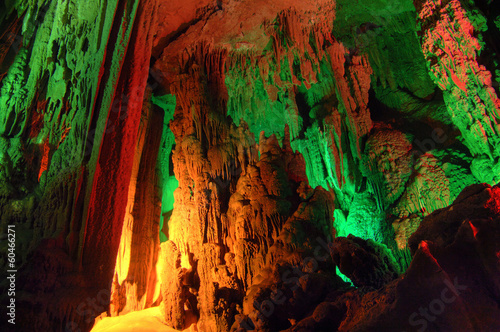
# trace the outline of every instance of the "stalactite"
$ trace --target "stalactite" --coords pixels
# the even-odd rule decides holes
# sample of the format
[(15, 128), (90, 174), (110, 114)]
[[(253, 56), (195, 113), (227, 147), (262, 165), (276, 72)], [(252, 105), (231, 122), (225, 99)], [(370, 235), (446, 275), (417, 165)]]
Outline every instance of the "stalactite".
[(153, 0), (116, 1), (19, 1), (0, 3), (0, 162), (0, 229), (4, 233), (15, 224), (18, 271), (16, 314), (21, 330), (90, 330), (95, 319), (95, 331), (132, 329), (222, 331), (383, 330), (416, 328), (408, 318), (442, 297), (443, 281), (467, 286), (443, 312), (425, 323), (427, 328), (480, 329), (498, 325), (498, 310), (490, 304), (498, 301), (497, 236), (498, 188), (471, 183), (498, 181), (499, 105), (496, 94), (498, 11), (487, 2), (418, 0), (413, 1), (327, 0), (286, 1), (244, 0), (166, 2)]

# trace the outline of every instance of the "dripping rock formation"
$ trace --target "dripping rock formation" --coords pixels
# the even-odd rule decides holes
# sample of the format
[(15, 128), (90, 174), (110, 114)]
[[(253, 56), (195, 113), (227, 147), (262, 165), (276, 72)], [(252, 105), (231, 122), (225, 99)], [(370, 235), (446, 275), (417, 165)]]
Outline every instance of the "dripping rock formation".
[(0, 281), (1, 331), (232, 331), (500, 331), (500, 47), (500, 7), (490, 0), (251, 0), (86, 0), (10, 0), (0, 3), (0, 268), (9, 273)]

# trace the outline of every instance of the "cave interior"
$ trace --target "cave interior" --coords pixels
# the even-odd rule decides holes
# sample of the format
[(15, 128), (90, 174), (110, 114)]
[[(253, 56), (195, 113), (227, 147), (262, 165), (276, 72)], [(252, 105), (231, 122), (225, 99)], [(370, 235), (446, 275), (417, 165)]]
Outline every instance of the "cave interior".
[(198, 331), (202, 332), (287, 331), (500, 331), (500, 5), (490, 0), (7, 0), (0, 2), (0, 267), (14, 277), (1, 278), (2, 331)]

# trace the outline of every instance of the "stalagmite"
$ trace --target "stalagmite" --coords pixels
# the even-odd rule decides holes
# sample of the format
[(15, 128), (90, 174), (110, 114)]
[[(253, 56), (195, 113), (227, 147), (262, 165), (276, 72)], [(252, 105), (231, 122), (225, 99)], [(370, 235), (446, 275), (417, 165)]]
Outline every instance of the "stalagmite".
[[(499, 112), (500, 53), (496, 42), (500, 37), (500, 13), (493, 1), (373, 0), (223, 0), (37, 1), (13, 0), (0, 3), (0, 267), (15, 274), (15, 282), (0, 282), (2, 304), (14, 302), (16, 327), (23, 331), (264, 331), (446, 331), (499, 330), (499, 212), (500, 149)], [(12, 330), (12, 322), (2, 319), (0, 330)]]

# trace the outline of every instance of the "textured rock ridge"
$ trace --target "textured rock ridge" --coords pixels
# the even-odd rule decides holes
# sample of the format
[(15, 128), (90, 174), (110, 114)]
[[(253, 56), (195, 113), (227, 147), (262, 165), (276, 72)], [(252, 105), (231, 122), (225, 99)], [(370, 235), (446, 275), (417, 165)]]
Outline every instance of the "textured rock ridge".
[[(377, 0), (277, 0), (174, 1), (170, 0), (112, 0), (108, 1), (12, 0), (0, 3), (0, 267), (8, 270), (9, 228), (16, 227), (16, 306), (19, 328), (39, 331), (140, 330), (235, 331), (498, 330), (499, 277), (498, 196), (500, 140), (498, 87), (500, 55), (496, 41), (500, 36), (500, 9), (490, 0)], [(9, 281), (0, 281), (1, 306), (8, 304)]]

